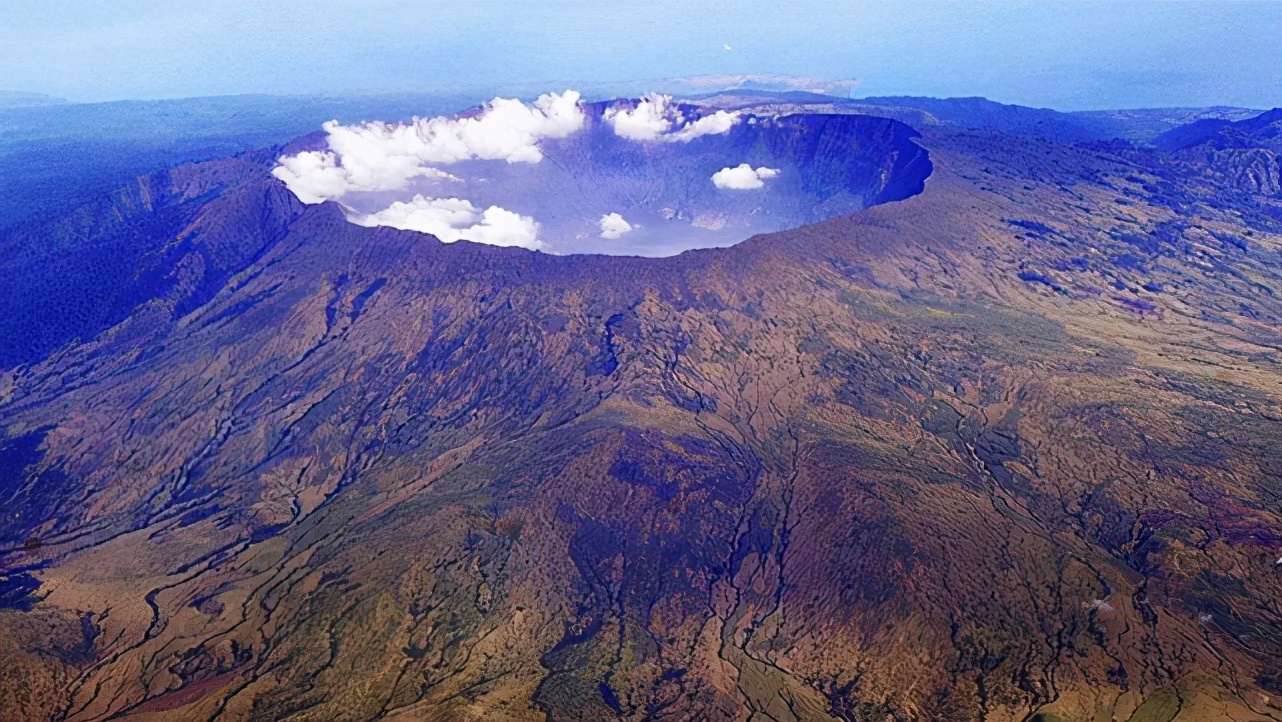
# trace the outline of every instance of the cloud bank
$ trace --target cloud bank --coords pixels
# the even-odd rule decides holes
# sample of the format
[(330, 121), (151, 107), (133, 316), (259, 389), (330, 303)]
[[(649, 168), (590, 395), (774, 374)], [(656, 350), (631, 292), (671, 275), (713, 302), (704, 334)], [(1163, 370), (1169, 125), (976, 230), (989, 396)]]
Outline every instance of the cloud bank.
[(371, 122), (346, 127), (333, 120), (324, 124), (329, 149), (280, 158), (272, 174), (283, 181), (302, 202), (315, 203), (336, 199), (350, 192), (400, 190), (416, 176), (446, 180), (454, 177), (431, 166), (475, 159), (536, 163), (543, 159), (539, 144), (544, 139), (566, 137), (583, 127), (585, 119), (578, 91), (544, 94), (530, 105), (514, 99), (494, 98), (476, 117), (416, 119), (406, 125)]
[(605, 215), (600, 219), (599, 224), (601, 232), (600, 237), (606, 239), (612, 240), (632, 231), (634, 227), (628, 222), (617, 212), (612, 212)]
[(669, 95), (651, 94), (640, 100), (635, 108), (616, 106), (606, 110), (604, 120), (612, 126), (616, 135), (632, 140), (645, 141), (686, 142), (705, 135), (725, 134), (739, 121), (739, 113), (720, 110), (713, 114), (693, 119), (687, 119)]
[(722, 189), (740, 190), (761, 189), (764, 185), (764, 181), (776, 177), (780, 170), (764, 167), (753, 169), (747, 162), (735, 167), (727, 167), (713, 174), (711, 178), (715, 186)]
[(410, 202), (395, 202), (382, 211), (366, 215), (350, 215), (349, 220), (363, 226), (386, 226), (430, 234), (447, 243), (465, 240), (497, 246), (515, 246), (535, 250), (542, 246), (538, 238), (539, 224), (533, 219), (496, 206), (490, 206), (483, 211), (467, 200), (458, 198), (432, 198), (416, 195)]

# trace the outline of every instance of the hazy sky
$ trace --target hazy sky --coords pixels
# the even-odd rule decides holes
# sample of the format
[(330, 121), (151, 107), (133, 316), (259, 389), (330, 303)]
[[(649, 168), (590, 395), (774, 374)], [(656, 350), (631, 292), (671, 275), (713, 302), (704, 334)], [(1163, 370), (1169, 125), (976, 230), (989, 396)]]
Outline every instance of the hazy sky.
[(333, 94), (431, 90), (446, 84), (481, 91), (543, 83), (550, 89), (578, 80), (604, 82), (708, 74), (768, 73), (862, 81), (854, 95), (984, 96), (1000, 101), (1067, 109), (1225, 104), (1258, 107), (1282, 106), (1282, 2), (1154, 2), (920, 3), (604, 2), (415, 2), (23, 2), (0, 0), (0, 89), (41, 92), (81, 101), (250, 93)]

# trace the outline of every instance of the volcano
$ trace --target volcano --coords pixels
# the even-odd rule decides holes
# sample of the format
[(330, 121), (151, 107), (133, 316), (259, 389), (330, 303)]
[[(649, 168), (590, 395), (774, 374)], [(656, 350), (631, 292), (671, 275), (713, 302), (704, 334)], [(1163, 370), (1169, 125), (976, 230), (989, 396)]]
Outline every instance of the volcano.
[[(889, 99), (882, 104), (738, 95), (732, 108), (705, 101), (687, 114), (743, 113), (727, 133), (643, 144), (610, 132), (597, 105), (579, 133), (541, 141), (539, 164), (467, 159), (446, 167), (464, 199), (536, 219), (546, 250), (502, 247), (353, 222), (391, 199), (375, 195), (305, 203), (272, 173), (284, 156), (320, 148), (321, 137), (147, 175), (71, 214), (17, 226), (0, 239), (0, 662), (0, 718), (7, 720), (534, 720), (1282, 720), (1282, 257), (1282, 212), (1273, 117), (1175, 133), (1160, 147), (1105, 137), (1073, 115), (1003, 111), (995, 124), (982, 103)], [(718, 188), (711, 176), (743, 165), (772, 169), (755, 189)], [(581, 233), (631, 256), (584, 254), (571, 245)], [(599, 237), (611, 212), (635, 227), (612, 240)], [(427, 185), (394, 191), (441, 198)]]

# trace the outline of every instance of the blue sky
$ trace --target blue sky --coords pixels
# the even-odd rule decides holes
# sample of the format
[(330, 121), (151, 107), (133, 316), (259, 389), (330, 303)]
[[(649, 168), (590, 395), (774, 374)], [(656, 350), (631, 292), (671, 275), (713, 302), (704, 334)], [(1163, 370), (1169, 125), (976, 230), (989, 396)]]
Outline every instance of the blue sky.
[(308, 2), (27, 2), (0, 1), (0, 89), (41, 92), (81, 101), (164, 98), (248, 93), (333, 94), (421, 91), (452, 87), (483, 93), (513, 88), (560, 87), (579, 81), (608, 82), (693, 75), (763, 73), (861, 81), (855, 95), (983, 96), (1000, 101), (1065, 109), (1209, 105), (1282, 106), (1282, 2), (1108, 2), (969, 3), (577, 2)]

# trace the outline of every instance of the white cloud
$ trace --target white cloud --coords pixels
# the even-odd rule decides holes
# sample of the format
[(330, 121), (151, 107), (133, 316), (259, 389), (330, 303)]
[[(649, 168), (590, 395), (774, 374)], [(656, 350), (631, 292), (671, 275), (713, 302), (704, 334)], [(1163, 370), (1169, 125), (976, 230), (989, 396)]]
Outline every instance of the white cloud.
[(632, 231), (634, 227), (628, 222), (617, 212), (612, 212), (603, 216), (599, 222), (602, 238), (612, 240)]
[(729, 131), (739, 119), (739, 113), (720, 110), (713, 114), (689, 120), (673, 102), (671, 96), (652, 93), (639, 101), (635, 108), (617, 106), (607, 109), (603, 118), (611, 124), (617, 136), (638, 141), (675, 141), (686, 142), (705, 135), (723, 134)]
[[(427, 167), (414, 167), (407, 164), (399, 165), (394, 172), (384, 168), (382, 175), (370, 173), (368, 163), (353, 163), (352, 167), (340, 166), (334, 153), (326, 151), (307, 151), (294, 156), (279, 158), (279, 165), (271, 172), (279, 179), (304, 203), (313, 204), (340, 197), (351, 190), (394, 190), (400, 188), (410, 178), (419, 176), (442, 181), (462, 181), (458, 177), (435, 168)], [(359, 169), (359, 175), (353, 176), (353, 168)]]
[(731, 51), (732, 50), (732, 46), (728, 43), (723, 45), (723, 50), (727, 51)]
[(727, 167), (713, 174), (711, 180), (717, 188), (737, 190), (758, 189), (764, 187), (764, 181), (776, 177), (780, 170), (764, 167), (753, 169), (747, 162), (733, 168)]
[(294, 156), (284, 156), (279, 159), (279, 164), (271, 173), (283, 182), (303, 203), (312, 204), (340, 196), (347, 190), (349, 183), (345, 169), (338, 166), (333, 153), (318, 151), (306, 151)]
[(496, 98), (474, 117), (418, 119), (406, 124), (371, 122), (346, 127), (333, 120), (322, 125), (328, 135), (328, 151), (307, 151), (296, 156), (280, 158), (272, 174), (283, 181), (304, 203), (316, 203), (337, 198), (352, 191), (382, 191), (403, 189), (416, 176), (448, 180), (454, 177), (430, 166), (474, 159), (537, 163), (543, 158), (539, 143), (545, 139), (566, 137), (583, 127), (585, 118), (578, 91), (544, 94), (530, 105), (514, 99)]
[(496, 206), (491, 206), (483, 211), (466, 199), (452, 198), (428, 198), (417, 194), (410, 202), (393, 202), (388, 208), (372, 214), (348, 216), (350, 221), (365, 226), (385, 226), (430, 234), (447, 243), (465, 240), (496, 246), (517, 246), (529, 249), (538, 249), (542, 245), (538, 239), (539, 225), (534, 219)]

